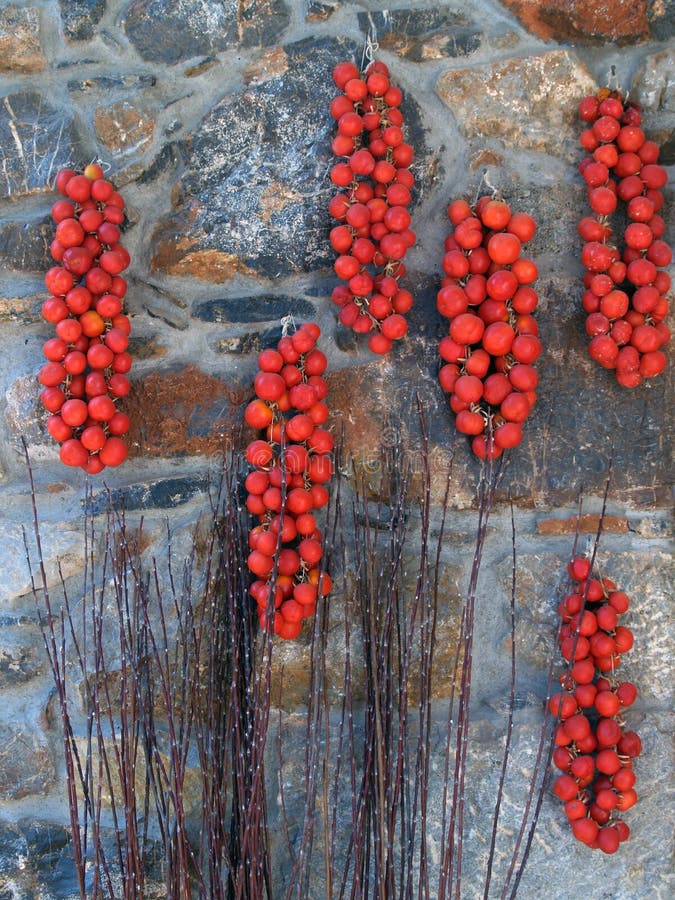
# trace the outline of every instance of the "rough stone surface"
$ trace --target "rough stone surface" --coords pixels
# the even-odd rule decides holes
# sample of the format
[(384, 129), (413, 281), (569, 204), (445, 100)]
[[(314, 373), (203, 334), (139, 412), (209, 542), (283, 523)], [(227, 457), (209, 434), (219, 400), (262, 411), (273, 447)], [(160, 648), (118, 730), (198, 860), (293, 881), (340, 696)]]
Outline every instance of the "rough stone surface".
[(152, 141), (155, 125), (153, 118), (146, 112), (137, 108), (131, 103), (127, 101), (122, 101), (110, 107), (99, 107), (94, 112), (94, 125), (98, 138), (110, 153), (121, 154), (125, 156), (142, 154)]
[(57, 108), (44, 97), (35, 91), (23, 91), (3, 96), (0, 106), (0, 199), (43, 191), (63, 166), (69, 162), (73, 154), (91, 156), (79, 134), (70, 113)]
[(0, 724), (0, 800), (18, 800), (24, 797), (46, 793), (55, 778), (54, 764), (48, 747), (26, 729), (15, 725)]
[(426, 9), (403, 8), (399, 9), (359, 13), (358, 20), (362, 30), (371, 35), (371, 39), (377, 42), (381, 49), (395, 52), (399, 56), (415, 61), (468, 56), (480, 47), (482, 30), (473, 20), (465, 15), (445, 9)]
[(65, 827), (47, 822), (25, 818), (15, 824), (1, 823), (0, 828), (0, 888), (6, 898), (45, 896), (62, 898), (66, 900), (79, 896), (69, 833)]
[[(284, 314), (319, 322), (328, 365), (330, 428), (342, 440), (330, 506), (316, 518), (327, 540), (327, 565), (334, 579), (324, 664), (312, 650), (310, 620), (296, 642), (273, 641), (272, 709), (266, 772), (274, 896), (286, 894), (291, 870), (287, 839), (299, 854), (304, 818), (309, 689), (324, 677), (329, 731), (319, 733), (318, 752), (330, 751), (325, 771), (335, 771), (347, 662), (345, 623), (349, 625), (355, 776), (361, 778), (365, 729), (373, 723), (365, 699), (367, 674), (354, 550), (366, 541), (364, 510), (379, 521), (384, 545), (401, 522), (408, 531), (401, 558), (406, 605), (416, 595), (425, 454), (430, 470), (430, 590), (439, 575), (432, 687), (426, 856), (435, 897), (440, 848), (448, 711), (463, 602), (471, 584), (481, 471), (438, 383), (437, 341), (448, 331), (436, 308), (448, 200), (498, 190), (512, 207), (534, 215), (539, 228), (527, 251), (539, 268), (537, 317), (543, 345), (538, 399), (520, 447), (505, 460), (487, 529), (476, 593), (462, 897), (482, 896), (508, 707), (510, 666), (511, 496), (516, 536), (516, 674), (513, 755), (506, 783), (490, 895), (499, 896), (538, 746), (549, 661), (555, 650), (556, 611), (576, 530), (579, 492), (585, 493), (578, 545), (587, 550), (596, 531), (611, 455), (614, 464), (599, 558), (603, 570), (629, 592), (636, 643), (620, 664), (641, 692), (629, 718), (645, 744), (637, 766), (639, 803), (626, 816), (632, 839), (610, 860), (575, 843), (557, 800), (546, 794), (518, 897), (570, 897), (570, 872), (575, 872), (574, 894), (626, 900), (672, 896), (668, 794), (672, 757), (671, 441), (672, 389), (669, 372), (629, 392), (587, 357), (577, 222), (588, 211), (579, 163), (577, 100), (602, 86), (612, 63), (622, 88), (642, 104), (645, 132), (660, 144), (663, 164), (675, 164), (673, 0), (649, 0), (596, 2), (344, 2), (340, 0), (71, 0), (15, 0), (0, 11), (3, 86), (0, 110), (0, 510), (0, 789), (26, 795), (0, 804), (0, 898), (76, 900), (59, 717), (25, 561), (22, 527), (37, 564), (22, 438), (30, 448), (47, 580), (55, 607), (60, 603), (60, 569), (77, 613), (85, 588), (84, 515), (89, 512), (96, 551), (102, 547), (110, 498), (125, 510), (130, 537), (170, 595), (167, 532), (171, 533), (172, 578), (180, 582), (185, 560), (194, 559), (192, 587), (196, 598), (204, 585), (211, 498), (225, 448), (239, 460), (252, 432), (241, 427), (259, 351), (279, 341)], [(99, 155), (128, 204), (123, 242), (132, 255), (126, 301), (131, 318), (132, 396), (119, 403), (132, 417), (130, 460), (95, 479), (61, 465), (38, 401), (42, 343), (54, 332), (40, 317), (55, 173), (65, 164), (80, 168)], [(405, 134), (415, 150), (412, 225), (418, 240), (406, 258), (404, 285), (415, 297), (407, 335), (385, 359), (371, 355), (363, 338), (336, 323), (329, 212), (334, 63), (362, 59), (368, 32), (402, 91)], [(346, 861), (352, 816), (348, 745), (344, 742), (335, 829), (337, 859)], [(302, 897), (326, 897), (321, 784), (309, 883)], [(414, 773), (420, 686), (416, 642), (409, 688), (409, 771)], [(385, 502), (404, 471), (410, 473), (407, 509), (391, 517)], [(121, 668), (118, 630), (103, 634), (113, 685)], [(668, 184), (662, 213), (669, 242), (675, 228), (675, 195)], [(192, 756), (187, 786), (191, 808), (199, 808), (199, 780)], [(75, 737), (86, 740), (84, 709), (73, 702)], [(159, 864), (146, 896), (166, 897)], [(116, 615), (113, 591), (105, 589), (106, 614)], [(367, 497), (353, 507), (355, 479)], [(436, 548), (447, 490), (442, 546)], [(243, 501), (242, 485), (232, 485), (232, 498)], [(334, 519), (338, 484), (343, 514)], [(74, 700), (84, 695), (75, 677)], [(198, 815), (187, 826), (197, 835)]]
[[(40, 528), (43, 545), (43, 560), (48, 587), (54, 587), (60, 583), (59, 568), (65, 579), (80, 571), (82, 564), (83, 535), (75, 528), (66, 528), (62, 524), (55, 526), (49, 523), (42, 523)], [(10, 608), (13, 603), (30, 596), (31, 589), (30, 576), (26, 560), (26, 554), (22, 534), (18, 528), (3, 524), (0, 528), (0, 538), (8, 558), (4, 565), (5, 573), (5, 580), (2, 591), (3, 609)], [(37, 549), (30, 531), (28, 539), (33, 569), (37, 584), (41, 585), (39, 571)]]
[(19, 222), (10, 222), (6, 224), (0, 225), (0, 265), (8, 270), (12, 269), (43, 273), (54, 264), (49, 251), (49, 246), (54, 236), (54, 224), (50, 217), (45, 217), (41, 221)]
[(232, 0), (217, 4), (209, 0), (186, 0), (168, 7), (159, 0), (136, 0), (125, 10), (122, 26), (130, 41), (144, 59), (169, 64), (174, 64), (198, 55), (212, 53), (236, 46), (262, 46), (274, 42), (288, 22), (289, 12), (283, 0), (249, 0), (245, 3), (238, 3)]
[[(174, 212), (153, 234), (153, 270), (173, 274), (188, 274), (220, 283), (240, 274), (257, 274), (273, 278), (300, 271), (326, 267), (331, 261), (324, 236), (330, 223), (326, 208), (331, 191), (326, 172), (329, 164), (328, 149), (333, 125), (316, 111), (327, 107), (335, 92), (330, 73), (333, 65), (352, 50), (344, 41), (324, 38), (288, 45), (262, 80), (253, 80), (245, 94), (234, 98), (226, 97), (211, 109), (189, 142), (186, 174), (181, 178)], [(311, 205), (304, 199), (311, 194)]]
[(36, 628), (28, 628), (26, 622), (21, 622), (15, 625), (3, 624), (0, 633), (0, 690), (15, 687), (28, 681), (41, 673), (43, 666), (43, 660), (42, 655), (39, 651), (39, 637)]
[(30, 73), (42, 70), (47, 63), (41, 48), (39, 35), (40, 23), (40, 13), (37, 7), (27, 7), (23, 8), (10, 4), (0, 11), (0, 70), (4, 72), (15, 71), (22, 73)]
[(81, 41), (89, 39), (95, 34), (96, 27), (106, 10), (106, 0), (59, 0), (64, 33), (67, 39), (73, 41)]
[[(567, 50), (556, 50), (523, 59), (498, 61), (491, 65), (445, 71), (437, 82), (436, 91), (441, 100), (448, 106), (468, 138), (484, 138), (495, 137), (515, 148), (543, 152), (569, 160), (577, 155), (577, 139), (574, 129), (578, 99), (593, 91), (594, 85), (583, 65)], [(477, 91), (481, 99), (480, 103), (474, 102)]]
[(228, 298), (205, 301), (194, 308), (194, 315), (203, 321), (216, 323), (269, 322), (281, 319), (291, 312), (299, 320), (310, 319), (315, 316), (315, 309), (309, 302), (289, 297), (263, 297), (253, 298)]
[(527, 29), (545, 41), (572, 42), (583, 44), (602, 44), (609, 41), (624, 44), (644, 40), (650, 33), (650, 11), (656, 27), (666, 12), (656, 9), (664, 4), (649, 2), (645, 0), (590, 0), (525, 0), (502, 0), (503, 4), (512, 10)]
[(134, 384), (125, 407), (132, 422), (129, 438), (129, 446), (134, 454), (145, 456), (168, 456), (218, 453), (223, 447), (225, 436), (240, 414), (240, 405), (251, 389), (227, 385), (218, 379), (201, 371), (194, 365), (176, 372), (154, 372)]

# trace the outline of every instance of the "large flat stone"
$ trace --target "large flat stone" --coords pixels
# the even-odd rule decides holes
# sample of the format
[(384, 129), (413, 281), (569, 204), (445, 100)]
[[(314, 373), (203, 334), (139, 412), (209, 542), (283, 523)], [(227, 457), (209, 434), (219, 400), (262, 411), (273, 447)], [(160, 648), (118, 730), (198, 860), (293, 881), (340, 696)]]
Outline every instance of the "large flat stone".
[(567, 50), (554, 50), (539, 55), (498, 61), (491, 64), (458, 69), (450, 69), (442, 73), (436, 85), (436, 93), (449, 108), (468, 138), (497, 138), (515, 150), (533, 150), (570, 160), (578, 156), (578, 129), (576, 123), (576, 112), (579, 99), (596, 88), (583, 63)]
[(55, 179), (60, 168), (78, 159), (91, 159), (94, 154), (80, 134), (69, 111), (53, 105), (42, 95), (36, 91), (26, 91), (5, 95), (0, 102), (0, 199), (49, 190), (49, 186)]
[(629, 0), (542, 0), (502, 0), (505, 6), (512, 10), (526, 28), (538, 37), (546, 41), (568, 42), (601, 45), (611, 42), (621, 45), (641, 41), (649, 37), (650, 27), (648, 12), (651, 8), (655, 28), (664, 12), (655, 9), (663, 4)]
[(217, 2), (210, 0), (182, 0), (178, 3), (166, 3), (161, 0), (135, 0), (124, 11), (121, 24), (132, 45), (144, 59), (171, 65), (196, 56), (215, 53), (236, 46), (259, 46), (273, 43), (289, 22), (290, 14), (283, 0), (249, 0), (243, 3), (232, 0)]
[(132, 420), (128, 441), (131, 454), (145, 456), (176, 456), (214, 454), (223, 450), (226, 437), (232, 425), (241, 421), (243, 400), (250, 394), (250, 389), (229, 384), (190, 365), (178, 371), (155, 371), (133, 383), (132, 390), (123, 407)]
[(437, 59), (468, 56), (477, 50), (481, 43), (482, 29), (471, 16), (441, 7), (422, 9), (408, 7), (381, 11), (358, 12), (358, 22), (363, 32), (369, 34), (382, 50), (393, 51), (398, 55), (416, 62)]
[[(224, 98), (212, 108), (186, 143), (186, 169), (178, 184), (172, 213), (154, 231), (152, 270), (172, 274), (187, 275), (216, 282), (228, 281), (238, 274), (257, 274), (270, 278), (328, 267), (335, 258), (327, 239), (331, 223), (326, 206), (334, 190), (326, 173), (334, 160), (329, 149), (335, 126), (326, 111), (336, 92), (330, 73), (337, 62), (354, 54), (354, 45), (343, 40), (323, 37), (285, 46), (280, 54), (276, 48), (268, 59), (269, 67), (257, 67), (244, 95)], [(424, 166), (425, 150), (419, 113), (414, 102), (408, 99), (405, 114), (420, 166)]]
[(5, 72), (28, 73), (38, 72), (46, 67), (46, 60), (40, 43), (40, 10), (36, 7), (21, 8), (9, 3), (0, 12), (0, 71)]

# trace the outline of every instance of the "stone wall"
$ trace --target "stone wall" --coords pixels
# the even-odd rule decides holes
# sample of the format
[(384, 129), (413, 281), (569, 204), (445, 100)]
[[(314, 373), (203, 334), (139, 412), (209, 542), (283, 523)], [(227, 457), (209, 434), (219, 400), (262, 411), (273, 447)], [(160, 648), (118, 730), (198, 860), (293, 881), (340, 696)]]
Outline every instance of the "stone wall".
[[(384, 419), (396, 429), (412, 459), (420, 448), (416, 396), (420, 397), (430, 432), (434, 502), (441, 501), (449, 460), (453, 461), (448, 567), (452, 574), (451, 600), (463, 595), (471, 567), (478, 467), (462, 437), (455, 435), (446, 399), (436, 381), (436, 345), (445, 328), (435, 306), (449, 199), (474, 195), (484, 174), (514, 207), (535, 216), (539, 226), (530, 251), (539, 266), (540, 394), (522, 444), (508, 459), (487, 543), (477, 607), (474, 752), (488, 785), (494, 783), (493, 745), (504, 698), (511, 543), (506, 496), (516, 499), (521, 707), (517, 735), (525, 756), (536, 738), (557, 601), (572, 543), (577, 494), (583, 487), (593, 533), (611, 454), (614, 462), (607, 527), (599, 555), (608, 572), (632, 597), (636, 648), (627, 667), (642, 693), (630, 716), (646, 747), (638, 769), (639, 805), (627, 815), (634, 835), (611, 861), (574, 843), (554, 799), (547, 797), (520, 896), (655, 898), (668, 894), (668, 801), (671, 630), (669, 624), (670, 372), (629, 392), (588, 358), (580, 300), (582, 289), (576, 224), (586, 207), (576, 164), (579, 158), (576, 104), (580, 97), (606, 83), (611, 66), (624, 89), (644, 106), (644, 128), (662, 147), (662, 163), (675, 163), (675, 65), (673, 0), (412, 2), (368, 0), (178, 0), (37, 0), (0, 8), (0, 555), (0, 897), (67, 897), (74, 888), (68, 861), (63, 761), (48, 711), (51, 686), (24, 557), (22, 527), (30, 529), (31, 508), (23, 439), (32, 460), (47, 576), (77, 586), (82, 575), (84, 478), (60, 464), (37, 400), (41, 345), (51, 331), (39, 316), (52, 232), (50, 187), (59, 168), (100, 159), (129, 204), (124, 240), (132, 255), (128, 303), (133, 325), (133, 390), (126, 407), (133, 420), (130, 459), (104, 479), (132, 516), (145, 516), (150, 541), (161, 547), (164, 520), (185, 537), (206, 505), (205, 488), (230, 427), (242, 421), (259, 350), (278, 338), (282, 315), (319, 321), (327, 354), (334, 429), (344, 428), (346, 448), (364, 467), (377, 459)], [(332, 67), (343, 58), (360, 59), (369, 33), (402, 89), (407, 134), (416, 151), (413, 226), (418, 236), (405, 284), (416, 296), (407, 339), (381, 360), (335, 322), (329, 226)], [(308, 638), (280, 650), (285, 664), (302, 668)], [(673, 187), (665, 195), (666, 237), (674, 236)], [(450, 603), (445, 624), (452, 635), (458, 605)], [(285, 700), (286, 708), (302, 710), (302, 692)], [(93, 497), (106, 500), (97, 481)]]

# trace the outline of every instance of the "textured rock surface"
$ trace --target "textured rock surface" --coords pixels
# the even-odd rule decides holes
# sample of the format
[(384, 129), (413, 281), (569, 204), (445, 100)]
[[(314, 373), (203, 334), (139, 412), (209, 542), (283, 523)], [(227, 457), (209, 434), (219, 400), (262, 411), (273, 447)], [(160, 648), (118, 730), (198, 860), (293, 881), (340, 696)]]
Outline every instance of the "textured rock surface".
[[(516, 532), (516, 681), (512, 763), (505, 787), (492, 893), (499, 895), (536, 752), (559, 600), (574, 539), (579, 491), (585, 491), (580, 547), (591, 546), (611, 458), (614, 466), (598, 559), (629, 595), (636, 646), (621, 663), (641, 692), (629, 716), (646, 749), (637, 764), (639, 804), (627, 814), (631, 842), (609, 861), (575, 844), (556, 799), (546, 796), (518, 896), (571, 898), (570, 872), (575, 872), (574, 894), (625, 900), (671, 896), (668, 788), (672, 698), (671, 470), (672, 388), (669, 372), (629, 392), (587, 357), (577, 223), (587, 208), (579, 161), (577, 101), (604, 83), (610, 70), (643, 108), (645, 132), (660, 144), (663, 164), (675, 164), (675, 95), (672, 0), (600, 2), (508, 0), (385, 3), (336, 0), (33, 0), (0, 9), (0, 554), (0, 806), (0, 897), (76, 898), (58, 712), (25, 561), (24, 527), (34, 565), (38, 561), (22, 438), (32, 461), (46, 578), (57, 608), (61, 576), (78, 612), (85, 590), (84, 511), (97, 517), (90, 547), (101, 548), (109, 499), (124, 507), (132, 538), (169, 591), (169, 532), (174, 580), (194, 555), (193, 590), (205, 585), (210, 495), (219, 478), (219, 454), (251, 439), (241, 426), (259, 351), (279, 340), (285, 315), (321, 323), (334, 434), (345, 436), (340, 463), (345, 565), (330, 511), (321, 515), (335, 577), (324, 666), (313, 653), (309, 623), (296, 643), (274, 643), (267, 777), (275, 897), (291, 878), (287, 837), (298, 850), (303, 824), (308, 691), (318, 670), (324, 672), (330, 731), (328, 772), (334, 772), (345, 683), (348, 624), (357, 780), (370, 712), (363, 703), (367, 681), (354, 547), (366, 541), (363, 507), (352, 508), (354, 478), (366, 490), (368, 515), (380, 510), (383, 542), (402, 520), (408, 532), (401, 558), (406, 605), (416, 596), (425, 444), (418, 411), (423, 410), (431, 476), (430, 576), (439, 578), (432, 682), (427, 847), (434, 896), (441, 843), (443, 760), (459, 626), (474, 559), (479, 469), (438, 385), (437, 341), (448, 331), (436, 308), (448, 200), (495, 190), (539, 223), (528, 251), (540, 268), (538, 324), (543, 342), (538, 399), (521, 445), (505, 463), (488, 527), (477, 591), (463, 877), (465, 896), (481, 896), (510, 695), (511, 496)], [(99, 157), (128, 202), (123, 242), (132, 255), (127, 303), (133, 327), (130, 460), (90, 482), (60, 464), (37, 397), (42, 344), (54, 331), (41, 320), (56, 171), (65, 164), (79, 168)], [(416, 296), (407, 336), (386, 359), (370, 355), (362, 339), (339, 325), (329, 296), (336, 282), (328, 240), (334, 63), (363, 58), (368, 35), (403, 91), (406, 135), (414, 147), (413, 225), (418, 241), (406, 258), (405, 286)], [(345, 856), (352, 820), (350, 777), (345, 767), (336, 810), (336, 854)], [(410, 692), (410, 771), (414, 771), (421, 627), (415, 626)], [(105, 644), (114, 687), (122, 671), (112, 591), (107, 593)], [(322, 811), (318, 808), (309, 898), (325, 897)], [(403, 468), (410, 470), (409, 507), (400, 521), (381, 505)], [(662, 213), (669, 241), (675, 232), (675, 197), (669, 184)], [(81, 685), (75, 685), (73, 709), (78, 740), (86, 734)], [(199, 806), (198, 773), (190, 759), (189, 803)], [(436, 547), (446, 489), (449, 504), (436, 571)], [(146, 896), (166, 897), (159, 870)]]
[(31, 73), (39, 71), (45, 67), (46, 63), (40, 42), (40, 14), (37, 7), (20, 8), (11, 4), (0, 11), (0, 70), (7, 72)]
[(106, 10), (106, 0), (58, 0), (62, 19), (64, 33), (67, 39), (73, 41), (85, 40), (93, 37), (97, 26)]
[(372, 40), (376, 41), (381, 49), (395, 52), (400, 56), (416, 61), (467, 56), (477, 50), (481, 43), (481, 28), (474, 20), (461, 13), (453, 12), (443, 8), (431, 9), (402, 8), (397, 10), (376, 11), (359, 13), (358, 20), (363, 31), (370, 34)]
[(650, 18), (656, 29), (667, 16), (665, 5), (660, 3), (651, 3), (646, 0), (635, 2), (631, 0), (564, 0), (556, 2), (533, 0), (503, 0), (505, 6), (509, 7), (521, 20), (526, 28), (544, 40), (552, 40), (568, 42), (600, 44), (610, 41), (622, 44), (643, 40), (650, 35)]
[(1, 165), (0, 198), (14, 197), (33, 192), (43, 192), (56, 176), (58, 170), (68, 162), (74, 154), (86, 156), (91, 154), (80, 138), (71, 114), (59, 110), (45, 97), (34, 91), (27, 90), (3, 96), (0, 106), (0, 159)]
[(31, 734), (27, 729), (11, 725), (0, 724), (0, 800), (18, 800), (29, 795), (45, 794), (54, 781), (56, 775), (53, 761), (47, 745), (40, 741), (36, 734)]
[(125, 10), (122, 26), (132, 44), (143, 58), (168, 64), (173, 64), (200, 54), (218, 52), (237, 45), (247, 46), (269, 44), (275, 40), (288, 22), (289, 12), (283, 0), (252, 0), (243, 4), (230, 0), (223, 3), (210, 3), (203, 0), (185, 0), (168, 6), (159, 0), (136, 0)]
[[(496, 137), (515, 148), (545, 152), (570, 160), (576, 156), (576, 105), (579, 98), (593, 91), (594, 85), (583, 65), (568, 51), (557, 50), (523, 59), (500, 61), (488, 66), (477, 66), (470, 69), (451, 69), (441, 75), (436, 87), (439, 97), (451, 110), (467, 137), (474, 139)], [(477, 93), (481, 99), (476, 103)]]

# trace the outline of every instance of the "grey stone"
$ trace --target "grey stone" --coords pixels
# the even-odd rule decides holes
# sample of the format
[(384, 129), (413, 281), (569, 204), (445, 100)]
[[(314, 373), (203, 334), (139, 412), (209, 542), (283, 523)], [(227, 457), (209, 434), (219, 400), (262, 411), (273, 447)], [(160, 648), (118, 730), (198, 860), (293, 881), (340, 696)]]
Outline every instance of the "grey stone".
[(195, 317), (204, 321), (219, 323), (223, 322), (238, 323), (268, 322), (280, 319), (289, 314), (293, 314), (297, 318), (302, 320), (315, 317), (316, 313), (314, 306), (307, 301), (290, 297), (278, 296), (264, 296), (260, 297), (233, 298), (209, 300), (196, 306), (192, 312)]
[(88, 499), (85, 506), (87, 514), (96, 515), (106, 511), (112, 503), (113, 508), (129, 510), (142, 509), (171, 509), (181, 505), (206, 490), (209, 484), (206, 476), (193, 476), (181, 478), (171, 478), (145, 484), (139, 484), (113, 490), (94, 493)]
[(72, 93), (85, 93), (96, 91), (103, 93), (122, 88), (126, 90), (152, 87), (156, 85), (157, 80), (155, 75), (148, 73), (126, 73), (110, 76), (94, 76), (89, 78), (68, 80), (68, 90)]
[(267, 347), (274, 347), (282, 336), (282, 327), (277, 327), (262, 329), (258, 331), (224, 337), (219, 339), (216, 345), (218, 352), (237, 355), (246, 355), (259, 352)]
[[(313, 271), (331, 264), (334, 256), (326, 238), (331, 225), (326, 206), (334, 190), (326, 174), (334, 159), (329, 153), (334, 124), (325, 113), (336, 92), (330, 75), (335, 64), (355, 51), (351, 42), (322, 37), (285, 46), (282, 60), (275, 52), (275, 69), (237, 98), (226, 97), (211, 109), (191, 139), (174, 211), (155, 231), (153, 269), (174, 274), (186, 274), (221, 282), (239, 273), (274, 277), (299, 271)], [(418, 107), (410, 98), (403, 107), (407, 139), (415, 145), (418, 168), (424, 169), (425, 151)], [(175, 233), (183, 236), (177, 243)]]
[(3, 96), (0, 109), (0, 199), (19, 196), (46, 190), (55, 179), (60, 168), (78, 158), (91, 159), (94, 154), (80, 135), (69, 111), (54, 106), (40, 93), (33, 91), (23, 91)]
[(18, 725), (2, 723), (0, 727), (0, 800), (17, 800), (27, 796), (45, 794), (54, 783), (56, 775), (52, 758), (47, 745), (40, 740), (37, 735)]
[(49, 250), (50, 243), (54, 238), (54, 223), (49, 215), (40, 220), (27, 222), (10, 222), (0, 225), (0, 264), (3, 268), (43, 273), (52, 266), (56, 264), (51, 257)]
[(105, 12), (106, 8), (106, 0), (59, 0), (59, 4), (63, 25), (64, 32), (67, 39), (74, 41), (87, 40), (93, 37), (97, 26)]
[(171, 65), (197, 56), (211, 54), (239, 45), (246, 46), (269, 45), (275, 42), (289, 21), (289, 12), (283, 0), (257, 0), (244, 4), (231, 0), (216, 3), (211, 0), (182, 0), (178, 3), (167, 4), (159, 0), (136, 0), (123, 11), (122, 27), (137, 52), (145, 59)]
[(0, 620), (0, 690), (13, 687), (29, 681), (42, 671), (43, 657), (39, 650), (41, 638), (36, 627), (26, 627), (26, 625), (3, 626)]
[(476, 23), (463, 14), (442, 8), (428, 9), (403, 8), (394, 10), (361, 12), (357, 15), (360, 29), (366, 33), (384, 50), (389, 50), (413, 61), (423, 61), (429, 59), (467, 56), (477, 50), (481, 43), (482, 30)]

